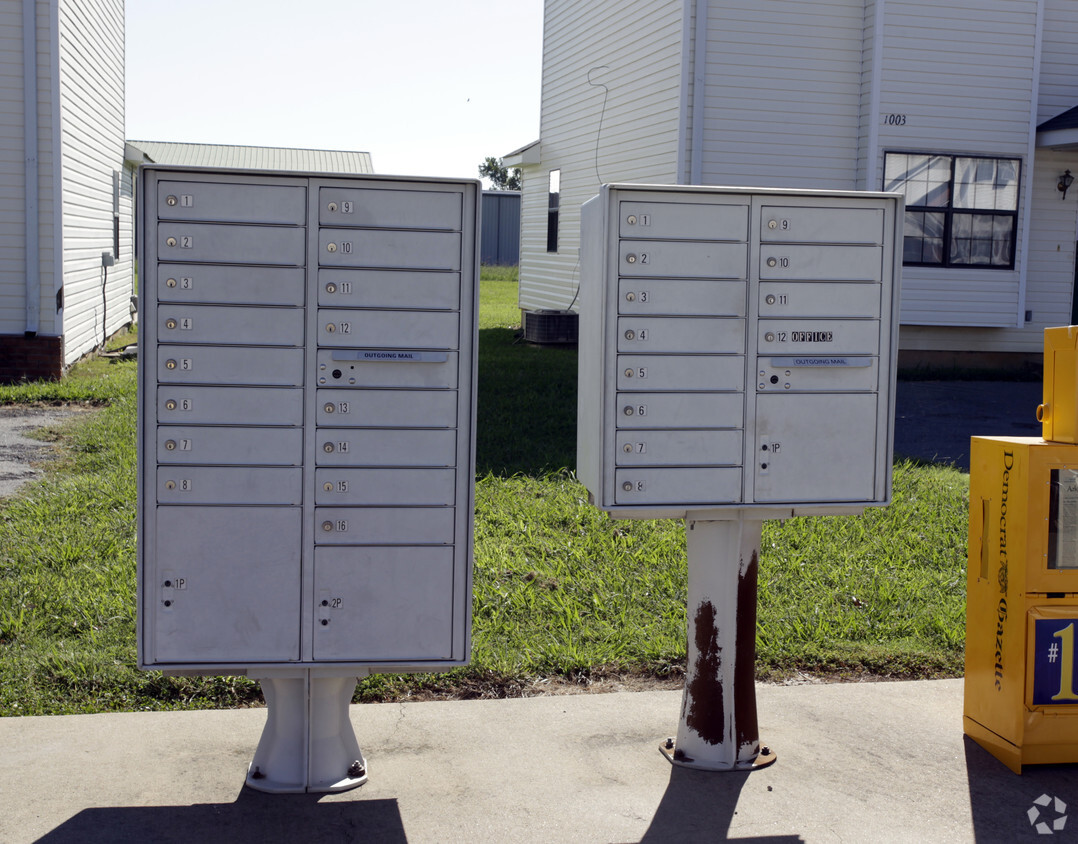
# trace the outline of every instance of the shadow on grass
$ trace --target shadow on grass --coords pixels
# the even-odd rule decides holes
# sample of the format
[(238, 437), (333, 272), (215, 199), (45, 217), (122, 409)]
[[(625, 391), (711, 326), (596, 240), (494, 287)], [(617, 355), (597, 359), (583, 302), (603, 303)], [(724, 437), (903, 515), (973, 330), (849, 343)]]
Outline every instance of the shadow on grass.
[(540, 475), (566, 468), (575, 469), (577, 355), (576, 348), (544, 347), (524, 343), (514, 328), (496, 328), (479, 331), (477, 442), (477, 474), (507, 477), (515, 474)]

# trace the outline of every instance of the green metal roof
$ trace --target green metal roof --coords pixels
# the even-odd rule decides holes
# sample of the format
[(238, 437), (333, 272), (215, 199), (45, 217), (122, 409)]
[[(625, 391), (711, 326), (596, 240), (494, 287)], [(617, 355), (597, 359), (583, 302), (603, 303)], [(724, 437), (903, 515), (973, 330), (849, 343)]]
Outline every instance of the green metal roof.
[(368, 152), (184, 143), (129, 140), (127, 144), (142, 153), (150, 162), (173, 166), (191, 166), (235, 169), (370, 174), (374, 172)]

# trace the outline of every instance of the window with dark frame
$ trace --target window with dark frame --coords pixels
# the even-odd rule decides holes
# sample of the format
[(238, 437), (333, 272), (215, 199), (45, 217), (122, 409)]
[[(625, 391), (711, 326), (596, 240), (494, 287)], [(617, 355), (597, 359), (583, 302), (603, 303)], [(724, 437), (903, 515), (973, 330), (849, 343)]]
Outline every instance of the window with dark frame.
[(886, 152), (884, 167), (884, 190), (904, 193), (906, 203), (903, 263), (907, 266), (977, 267), (1000, 269), (1014, 269), (1015, 256), (1020, 159), (904, 152)]
[(558, 225), (560, 198), (560, 169), (549, 171), (547, 234), (547, 252), (554, 253), (558, 252)]

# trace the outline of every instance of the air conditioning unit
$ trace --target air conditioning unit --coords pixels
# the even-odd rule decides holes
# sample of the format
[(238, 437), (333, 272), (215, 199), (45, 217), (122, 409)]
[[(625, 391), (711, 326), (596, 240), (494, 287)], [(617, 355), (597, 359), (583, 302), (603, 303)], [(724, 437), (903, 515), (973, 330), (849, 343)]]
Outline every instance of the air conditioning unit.
[(524, 310), (522, 314), (523, 329), (525, 341), (540, 344), (576, 344), (578, 340), (578, 314), (572, 311), (562, 310), (548, 310), (530, 311)]

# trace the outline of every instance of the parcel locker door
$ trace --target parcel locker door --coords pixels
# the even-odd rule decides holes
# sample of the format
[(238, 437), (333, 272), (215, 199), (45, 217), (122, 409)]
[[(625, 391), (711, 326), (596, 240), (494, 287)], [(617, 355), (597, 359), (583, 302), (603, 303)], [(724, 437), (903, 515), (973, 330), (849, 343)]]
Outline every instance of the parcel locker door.
[(275, 661), (291, 661), (299, 659), (301, 510), (291, 507), (157, 507), (156, 512), (156, 541), (145, 588), (153, 596), (150, 629), (154, 644), (147, 660), (153, 663), (220, 663), (245, 664)]
[(859, 394), (759, 394), (756, 400), (756, 462), (754, 468), (754, 499), (757, 503), (813, 501), (824, 502), (857, 502), (874, 500), (878, 466), (876, 446), (877, 418), (877, 397), (875, 393)]
[(319, 660), (377, 661), (408, 660), (440, 660), (454, 658), (454, 652), (454, 607), (460, 603), (454, 596), (453, 548), (432, 546), (406, 547), (319, 547), (315, 549), (315, 590), (314, 659)]

